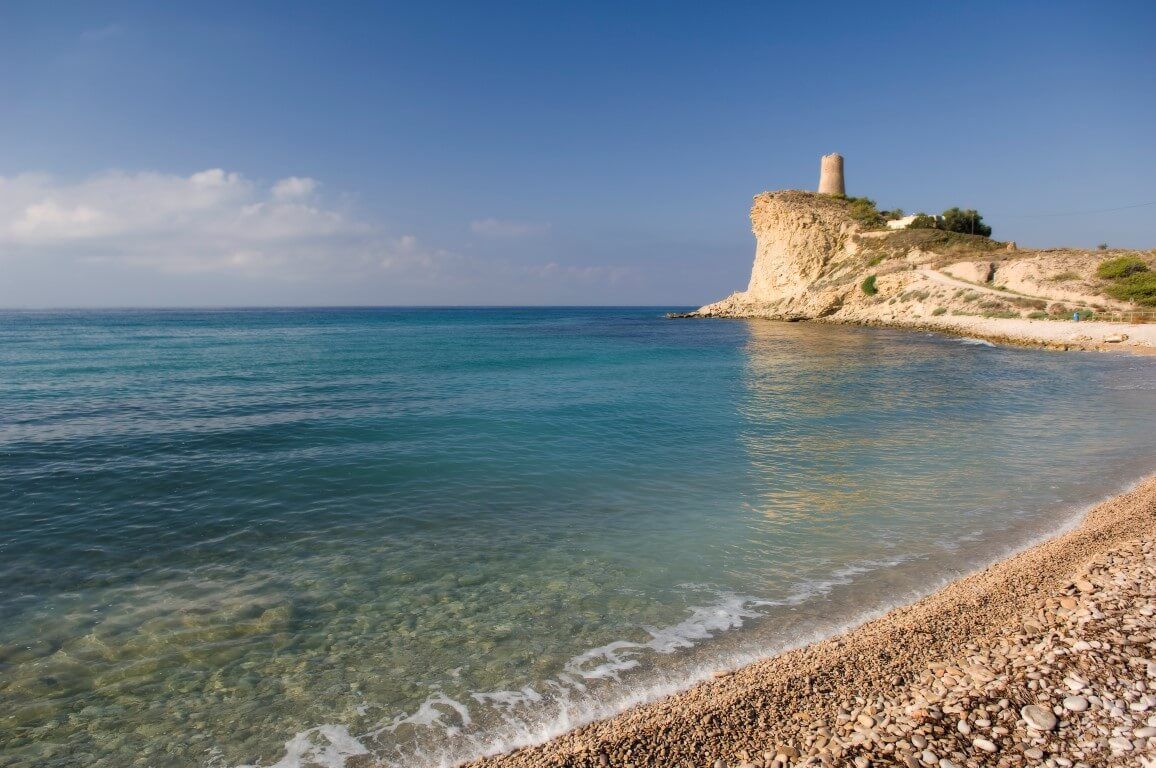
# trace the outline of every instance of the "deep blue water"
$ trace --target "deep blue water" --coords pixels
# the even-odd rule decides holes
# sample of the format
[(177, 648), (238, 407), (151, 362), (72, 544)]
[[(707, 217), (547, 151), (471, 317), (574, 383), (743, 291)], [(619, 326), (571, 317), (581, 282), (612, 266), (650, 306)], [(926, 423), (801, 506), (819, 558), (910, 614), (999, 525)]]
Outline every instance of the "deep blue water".
[(1156, 363), (1135, 357), (1006, 349), (924, 334), (756, 321), (668, 321), (655, 309), (336, 309), (332, 310), (0, 312), (0, 766), (335, 765), (364, 750), (400, 765), (440, 764), (545, 735), (903, 601), (1068, 521), (1079, 509), (1141, 477), (1156, 465)]

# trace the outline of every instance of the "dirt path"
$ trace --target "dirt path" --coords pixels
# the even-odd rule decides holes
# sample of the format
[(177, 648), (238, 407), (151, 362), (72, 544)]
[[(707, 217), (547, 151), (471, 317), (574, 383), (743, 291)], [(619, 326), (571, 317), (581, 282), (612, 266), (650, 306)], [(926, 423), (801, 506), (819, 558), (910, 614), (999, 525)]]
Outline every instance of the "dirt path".
[(1038, 299), (1046, 301), (1055, 301), (1047, 297), (1012, 292), (968, 282), (951, 276), (937, 270), (926, 268), (919, 268), (917, 273), (935, 282), (981, 293), (990, 294), (1009, 299), (1020, 298)]

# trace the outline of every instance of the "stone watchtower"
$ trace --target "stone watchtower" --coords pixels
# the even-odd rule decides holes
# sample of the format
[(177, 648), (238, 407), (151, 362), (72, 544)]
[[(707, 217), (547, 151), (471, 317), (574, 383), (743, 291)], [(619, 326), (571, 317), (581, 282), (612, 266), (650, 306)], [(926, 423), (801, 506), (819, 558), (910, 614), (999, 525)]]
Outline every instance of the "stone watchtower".
[(822, 194), (845, 196), (844, 174), (843, 167), (843, 157), (837, 152), (821, 157), (821, 171), (818, 192)]

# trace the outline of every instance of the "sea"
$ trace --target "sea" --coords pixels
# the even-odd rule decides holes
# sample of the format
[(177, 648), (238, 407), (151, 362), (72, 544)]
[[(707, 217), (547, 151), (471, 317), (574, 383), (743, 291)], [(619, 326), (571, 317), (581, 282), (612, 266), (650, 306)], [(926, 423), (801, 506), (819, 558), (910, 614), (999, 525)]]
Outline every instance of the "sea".
[(444, 766), (536, 742), (754, 660), (841, 631), (1073, 524), (1085, 509), (1156, 469), (1156, 359), (1123, 355), (1019, 349), (917, 332), (739, 320), (670, 320), (654, 307), (25, 311), (0, 313), (0, 767), (9, 768)]

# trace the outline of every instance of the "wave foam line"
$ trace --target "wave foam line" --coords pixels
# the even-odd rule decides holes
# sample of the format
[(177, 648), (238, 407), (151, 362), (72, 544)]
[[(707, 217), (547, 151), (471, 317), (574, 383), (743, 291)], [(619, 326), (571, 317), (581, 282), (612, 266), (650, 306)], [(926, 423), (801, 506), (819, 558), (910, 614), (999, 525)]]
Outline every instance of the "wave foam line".
[[(950, 572), (916, 589), (840, 619), (823, 623), (782, 642), (756, 650), (723, 655), (675, 675), (660, 675), (646, 685), (613, 690), (608, 698), (585, 694), (587, 686), (567, 672), (545, 683), (546, 695), (528, 686), (520, 691), (501, 691), (473, 694), (480, 704), (495, 703), (505, 711), (502, 726), (473, 734), (463, 733), (457, 725), (455, 744), (422, 745), (407, 752), (395, 747), (393, 756), (378, 755), (389, 768), (454, 768), (468, 761), (533, 746), (589, 724), (685, 690), (724, 671), (730, 671), (839, 634), (938, 591), (965, 574)], [(465, 705), (437, 692), (411, 716), (401, 716), (384, 727), (355, 738), (342, 725), (323, 725), (299, 733), (286, 743), (286, 755), (271, 768), (342, 768), (349, 757), (371, 753), (364, 743), (386, 731), (395, 732), (402, 722), (431, 727), (441, 723), (441, 716), (456, 712), (464, 726), (469, 713)], [(724, 593), (720, 604), (693, 609), (691, 617), (668, 629), (685, 640), (712, 638), (701, 623), (685, 631), (712, 611), (717, 612), (709, 624), (717, 631), (742, 627), (743, 619), (762, 615), (754, 607), (776, 605), (798, 605), (808, 599), (854, 581), (855, 576), (900, 564), (901, 559), (852, 564), (833, 573), (831, 578), (799, 589), (784, 601), (770, 601)], [(1024, 551), (1076, 527), (1089, 510), (1112, 497), (1127, 492), (1144, 480), (1141, 476), (1090, 504), (1070, 506), (1057, 520), (1056, 526), (1019, 543), (988, 550), (989, 557), (967, 569), (973, 571)], [(650, 643), (614, 643), (577, 655), (568, 665), (584, 669), (580, 660), (596, 659), (595, 651), (608, 651), (616, 656), (604, 664), (621, 664), (629, 651), (687, 648), (659, 640), (667, 633), (653, 631)], [(523, 708), (539, 716), (524, 720), (519, 714)], [(603, 664), (584, 671), (597, 673)], [(737, 607), (729, 615), (726, 606)]]

